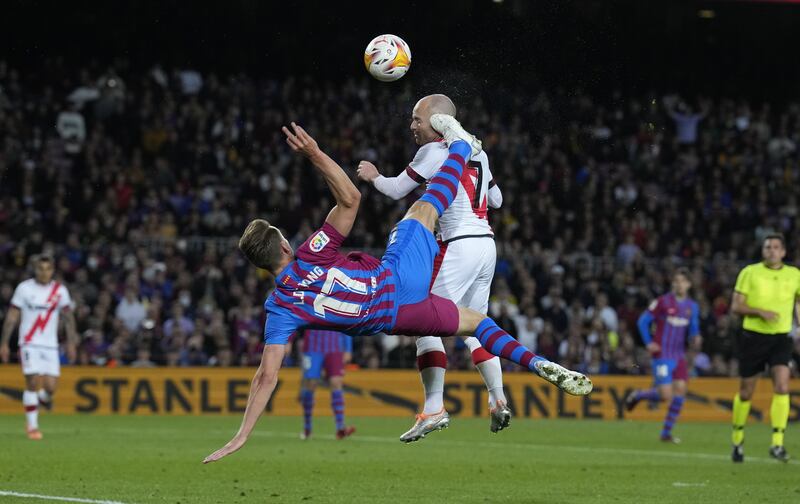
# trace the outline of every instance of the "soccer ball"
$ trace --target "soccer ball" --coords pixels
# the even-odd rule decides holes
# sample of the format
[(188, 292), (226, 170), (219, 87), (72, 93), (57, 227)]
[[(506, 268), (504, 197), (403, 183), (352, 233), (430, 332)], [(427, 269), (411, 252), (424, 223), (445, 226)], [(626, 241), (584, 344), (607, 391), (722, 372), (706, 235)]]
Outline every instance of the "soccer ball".
[(408, 44), (398, 36), (386, 34), (374, 38), (368, 45), (364, 54), (364, 61), (367, 71), (375, 78), (380, 81), (387, 82), (398, 80), (406, 74), (410, 66), (411, 60), (411, 53)]

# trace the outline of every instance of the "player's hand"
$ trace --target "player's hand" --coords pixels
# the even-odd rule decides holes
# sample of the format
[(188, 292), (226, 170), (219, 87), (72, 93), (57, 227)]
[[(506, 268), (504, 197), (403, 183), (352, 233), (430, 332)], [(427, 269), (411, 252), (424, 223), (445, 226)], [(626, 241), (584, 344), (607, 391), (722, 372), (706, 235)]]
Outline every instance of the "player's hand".
[(0, 362), (5, 363), (9, 363), (10, 361), (10, 349), (8, 345), (4, 345), (0, 346)]
[(768, 310), (761, 310), (759, 314), (760, 314), (761, 318), (762, 318), (767, 321), (770, 322), (777, 320), (779, 315), (776, 312)]
[(350, 352), (344, 352), (343, 355), (343, 363), (346, 365), (351, 363), (352, 361), (352, 353)]
[(357, 171), (357, 175), (359, 179), (372, 183), (376, 178), (380, 175), (375, 165), (368, 161), (362, 160), (358, 165)]
[(695, 350), (699, 351), (703, 350), (702, 349), (703, 340), (702, 337), (698, 335), (699, 336), (695, 336), (692, 340), (692, 345)]
[(204, 464), (217, 461), (226, 456), (239, 450), (245, 443), (246, 439), (236, 436), (224, 446), (218, 450), (206, 457), (203, 461)]
[(648, 351), (652, 354), (654, 354), (660, 351), (661, 349), (660, 345), (658, 343), (654, 342), (649, 342), (646, 347)]
[(287, 138), (287, 142), (294, 152), (298, 152), (308, 158), (311, 158), (321, 153), (317, 143), (304, 129), (295, 123), (291, 123), (292, 128), (291, 132), (285, 125), (282, 129)]

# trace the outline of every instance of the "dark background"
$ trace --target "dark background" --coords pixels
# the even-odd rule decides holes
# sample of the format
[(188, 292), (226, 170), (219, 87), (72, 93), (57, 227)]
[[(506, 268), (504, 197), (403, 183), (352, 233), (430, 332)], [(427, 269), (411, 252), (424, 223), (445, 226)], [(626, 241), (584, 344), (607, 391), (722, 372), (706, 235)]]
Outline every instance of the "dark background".
[[(363, 72), (362, 51), (374, 35), (394, 32), (410, 44), (414, 63), (408, 77), (419, 88), (463, 87), (466, 94), (483, 86), (581, 88), (603, 95), (616, 88), (625, 93), (653, 90), (777, 100), (788, 98), (800, 85), (797, 31), (800, 21), (800, 6), (777, 2), (560, 0), (556, 1), (493, 0), (360, 2), (308, 1), (286, 2), (235, 0), (206, 4), (184, 1), (111, 1), (103, 2), (6, 0), (0, 14), (0, 57), (32, 74), (58, 67), (53, 61), (84, 66), (91, 62), (102, 65), (123, 57), (133, 68), (150, 66), (155, 59), (167, 66), (182, 66), (223, 73), (243, 71), (268, 78), (302, 73), (336, 80)], [(699, 10), (713, 10), (713, 18), (699, 17)]]

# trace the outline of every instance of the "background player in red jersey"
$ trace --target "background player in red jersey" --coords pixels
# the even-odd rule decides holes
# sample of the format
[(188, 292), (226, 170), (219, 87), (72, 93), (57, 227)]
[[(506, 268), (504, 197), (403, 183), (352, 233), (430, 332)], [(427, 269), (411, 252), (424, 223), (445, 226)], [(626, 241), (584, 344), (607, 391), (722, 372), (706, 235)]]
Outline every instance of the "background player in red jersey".
[(311, 438), (315, 390), (321, 381), (323, 369), (331, 391), (331, 406), (334, 416), (336, 427), (336, 439), (342, 439), (351, 435), (355, 432), (355, 427), (345, 425), (343, 382), (345, 364), (350, 363), (352, 352), (352, 338), (340, 332), (320, 330), (307, 330), (303, 333), (302, 342), (302, 358), (303, 374), (300, 397), (304, 413), (304, 428), (301, 438), (307, 439)]
[(288, 340), (296, 330), (310, 328), (331, 328), (353, 335), (367, 335), (382, 331), (392, 334), (455, 336), (474, 334), (490, 352), (518, 363), (570, 394), (585, 395), (591, 392), (592, 384), (588, 378), (532, 353), (486, 316), (468, 308), (458, 308), (454, 303), (429, 292), (434, 260), (439, 250), (432, 232), (439, 218), (455, 198), (457, 182), (463, 173), (468, 158), (480, 151), (480, 142), (464, 130), (452, 116), (437, 114), (431, 117), (432, 126), (442, 134), (449, 147), (450, 154), (420, 200), (413, 204), (392, 232), (382, 261), (357, 251), (344, 256), (337, 251), (354, 225), (361, 195), (340, 166), (320, 150), (315, 140), (292, 122), (293, 131), (282, 128), (292, 149), (308, 157), (324, 177), (337, 203), (328, 215), (325, 224), (295, 251), (278, 229), (259, 219), (251, 222), (238, 245), (252, 263), (276, 275), (276, 287), (266, 302), (265, 345), (260, 366), (253, 379), (246, 409), (239, 431), (227, 444), (204, 459), (204, 463), (213, 462), (238, 450), (244, 445), (274, 390)]
[[(502, 193), (492, 177), (487, 154), (483, 151), (471, 158), (459, 182), (455, 199), (439, 221), (439, 234), (440, 252), (436, 259), (431, 289), (432, 293), (450, 300), (457, 304), (486, 314), (496, 262), (496, 250), (493, 231), (488, 222), (488, 208), (499, 208), (502, 203)], [(432, 179), (449, 155), (448, 148), (440, 134), (431, 127), (430, 118), (435, 112), (456, 116), (456, 107), (446, 95), (434, 94), (420, 99), (413, 109), (410, 128), (416, 142), (420, 147), (406, 169), (395, 177), (383, 177), (372, 163), (363, 160), (359, 163), (358, 176), (374, 185), (378, 191), (396, 200), (406, 196), (420, 185)], [(423, 411), (417, 416), (413, 427), (399, 437), (402, 442), (412, 442), (424, 438), (428, 433), (449, 426), (449, 415), (444, 406), (443, 395), (447, 358), (441, 337), (423, 336), (416, 339), (417, 360), (425, 395)], [(473, 363), (481, 374), (488, 392), (491, 432), (497, 432), (509, 426), (511, 415), (503, 389), (502, 369), (498, 358), (486, 351), (474, 336), (464, 337), (464, 342), (470, 350)]]
[(67, 351), (69, 363), (75, 361), (78, 339), (70, 294), (64, 285), (54, 279), (54, 259), (48, 255), (40, 255), (33, 260), (35, 267), (35, 277), (21, 282), (15, 289), (0, 337), (0, 361), (7, 364), (10, 359), (9, 339), (14, 329), (19, 323), (19, 353), (26, 385), (23, 395), (23, 404), (26, 414), (26, 435), (33, 440), (43, 439), (38, 424), (38, 405), (50, 406), (60, 373), (60, 361), (58, 339), (59, 314), (63, 313), (67, 337)]
[[(680, 268), (672, 276), (672, 291), (657, 298), (639, 318), (638, 325), (642, 338), (653, 357), (654, 388), (634, 391), (626, 398), (627, 410), (631, 410), (642, 400), (657, 402), (663, 401), (669, 404), (661, 433), (661, 441), (679, 443), (679, 439), (672, 436), (672, 429), (680, 413), (687, 389), (688, 371), (685, 353), (687, 340), (698, 349), (701, 344), (699, 321), (699, 308), (696, 302), (687, 296), (691, 287), (691, 282), (688, 270)], [(651, 336), (651, 326), (655, 321), (656, 327), (655, 338)]]

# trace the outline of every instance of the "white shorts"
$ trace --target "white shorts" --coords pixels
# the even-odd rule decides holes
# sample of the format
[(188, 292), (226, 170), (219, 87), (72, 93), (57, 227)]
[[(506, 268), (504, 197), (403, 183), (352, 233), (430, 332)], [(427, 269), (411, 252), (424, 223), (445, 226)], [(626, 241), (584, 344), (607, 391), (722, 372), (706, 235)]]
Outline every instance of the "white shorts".
[(435, 277), (431, 292), (454, 302), (459, 306), (470, 308), (485, 314), (487, 313), (490, 290), (496, 263), (496, 249), (494, 240), (489, 237), (479, 237), (477, 238), (465, 238), (441, 245), (441, 249), (444, 254), (438, 272), (435, 271)]
[(37, 375), (60, 376), (60, 367), (59, 350), (55, 348), (28, 345), (20, 348), (20, 358), (24, 375)]

